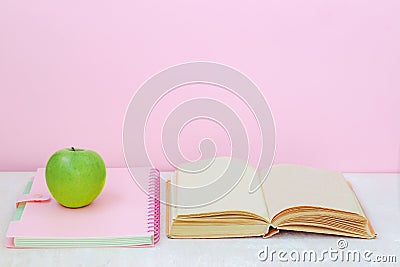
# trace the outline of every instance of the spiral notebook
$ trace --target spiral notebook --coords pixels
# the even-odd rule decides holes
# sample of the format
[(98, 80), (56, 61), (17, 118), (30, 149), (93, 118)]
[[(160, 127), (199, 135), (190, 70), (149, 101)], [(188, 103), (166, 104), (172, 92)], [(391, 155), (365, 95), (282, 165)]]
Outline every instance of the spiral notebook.
[(160, 217), (159, 186), (159, 171), (153, 168), (138, 168), (134, 173), (148, 177), (149, 195), (143, 192), (131, 177), (128, 168), (108, 168), (106, 183), (102, 192), (90, 205), (77, 209), (71, 209), (63, 207), (53, 199), (48, 190), (45, 179), (45, 169), (38, 169), (36, 175), (28, 184), (23, 195), (17, 201), (17, 209), (6, 234), (7, 240), (6, 246), (12, 248), (47, 247), (117, 247), (152, 246), (159, 241)]

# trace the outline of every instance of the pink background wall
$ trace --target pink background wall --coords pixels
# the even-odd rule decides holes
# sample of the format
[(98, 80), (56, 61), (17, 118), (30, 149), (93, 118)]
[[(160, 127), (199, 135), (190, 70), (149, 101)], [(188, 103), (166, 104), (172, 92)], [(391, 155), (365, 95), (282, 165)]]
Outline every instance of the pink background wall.
[(134, 92), (147, 78), (170, 65), (199, 60), (218, 62), (232, 66), (246, 74), (260, 87), (269, 102), (276, 121), (277, 142), (276, 161), (305, 164), (351, 172), (399, 172), (400, 155), (400, 1), (250, 1), (238, 3), (231, 1), (122, 1), (118, 3), (111, 1), (6, 1), (0, 1), (0, 171), (31, 170), (44, 166), (50, 155), (57, 149), (73, 145), (93, 149), (100, 152), (109, 167), (124, 166), (122, 143), (122, 126), (125, 110)]

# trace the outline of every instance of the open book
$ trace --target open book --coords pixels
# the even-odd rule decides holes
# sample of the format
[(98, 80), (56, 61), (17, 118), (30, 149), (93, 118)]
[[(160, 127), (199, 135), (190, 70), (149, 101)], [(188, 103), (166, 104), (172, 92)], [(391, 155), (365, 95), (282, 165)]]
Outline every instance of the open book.
[[(170, 205), (167, 209), (167, 235), (171, 238), (211, 238), (261, 236), (267, 237), (277, 233), (279, 229), (328, 234), (365, 238), (374, 238), (376, 235), (369, 222), (354, 192), (341, 173), (333, 171), (312, 168), (304, 166), (283, 164), (272, 166), (265, 181), (259, 189), (253, 193), (249, 193), (249, 184), (254, 177), (258, 179), (267, 175), (268, 170), (258, 170), (248, 165), (238, 183), (230, 192), (220, 199), (210, 204), (192, 208), (183, 208)], [(191, 173), (176, 171), (172, 176), (170, 183), (178, 185), (178, 189), (167, 185), (167, 195), (173, 203), (184, 203), (185, 196), (180, 194), (179, 187), (194, 187), (205, 185), (214, 182), (225, 170), (230, 161), (233, 167), (240, 173), (247, 162), (236, 159), (223, 157), (216, 158), (212, 166), (203, 172)], [(180, 169), (196, 169), (196, 164), (201, 167), (201, 162), (183, 164)]]

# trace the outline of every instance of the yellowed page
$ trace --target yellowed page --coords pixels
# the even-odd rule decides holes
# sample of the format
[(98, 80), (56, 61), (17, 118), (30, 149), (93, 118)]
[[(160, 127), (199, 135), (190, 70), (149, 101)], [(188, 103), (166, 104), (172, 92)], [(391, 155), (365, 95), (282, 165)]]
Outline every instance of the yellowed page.
[(280, 165), (273, 165), (266, 180), (263, 184), (263, 189), (270, 216), (274, 216), (284, 209), (297, 206), (313, 206), (340, 210), (357, 213), (363, 216), (362, 211), (356, 198), (354, 193), (347, 184), (343, 176), (340, 172), (318, 169), (305, 166), (285, 164)]
[[(244, 211), (253, 213), (262, 217), (268, 219), (266, 206), (262, 190), (258, 190), (251, 194), (248, 191), (250, 182), (254, 175), (258, 180), (257, 172), (254, 168), (247, 164), (247, 168), (244, 172), (242, 177), (234, 189), (222, 198), (217, 201), (204, 206), (193, 208), (176, 208), (174, 212), (176, 212), (175, 215), (193, 214), (213, 212), (234, 211)], [(246, 162), (241, 160), (225, 157), (221, 157), (215, 159), (215, 160), (208, 169), (203, 172), (195, 174), (189, 174), (178, 170), (173, 180), (177, 185), (187, 187), (200, 187), (211, 183), (225, 172), (227, 167), (232, 159), (231, 169), (232, 167), (231, 173), (235, 174), (230, 178), (232, 181), (236, 181), (242, 172), (240, 171), (245, 169)], [(186, 169), (196, 169), (196, 166), (205, 166), (201, 161), (196, 163), (191, 163), (181, 166)], [(184, 195), (180, 194), (179, 190), (175, 193), (179, 203), (185, 203), (184, 197), (193, 197), (189, 194)], [(212, 194), (213, 187), (205, 194)], [(230, 188), (226, 188), (226, 191)]]

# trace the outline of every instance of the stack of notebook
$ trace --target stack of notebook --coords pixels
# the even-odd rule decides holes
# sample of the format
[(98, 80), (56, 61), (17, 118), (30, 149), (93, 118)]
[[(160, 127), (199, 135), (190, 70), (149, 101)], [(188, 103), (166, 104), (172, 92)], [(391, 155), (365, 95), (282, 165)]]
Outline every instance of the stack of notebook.
[(107, 179), (103, 191), (95, 201), (86, 207), (75, 209), (65, 208), (52, 198), (46, 185), (45, 176), (45, 169), (38, 169), (36, 175), (28, 184), (23, 195), (18, 199), (16, 212), (9, 226), (7, 233), (7, 247), (17, 248), (24, 247), (88, 247), (153, 246), (159, 239), (160, 219), (159, 190), (159, 173), (156, 169), (146, 168), (141, 168), (134, 172), (147, 177), (152, 194), (148, 195), (140, 189), (131, 176), (128, 169), (109, 168), (107, 172)]

